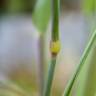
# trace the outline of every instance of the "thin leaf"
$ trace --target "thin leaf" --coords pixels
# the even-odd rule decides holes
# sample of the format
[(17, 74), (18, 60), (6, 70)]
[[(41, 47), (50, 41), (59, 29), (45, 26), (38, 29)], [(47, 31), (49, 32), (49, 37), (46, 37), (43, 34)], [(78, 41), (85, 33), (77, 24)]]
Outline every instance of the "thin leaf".
[(72, 79), (69, 81), (68, 85), (65, 90), (63, 96), (70, 96), (70, 94), (72, 90), (74, 84), (77, 79), (77, 78), (79, 74), (82, 69), (82, 67), (83, 67), (88, 56), (94, 42), (96, 38), (96, 31), (95, 31), (92, 36), (88, 44), (88, 45), (85, 50), (83, 56), (82, 56), (79, 64), (76, 71), (73, 75)]
[[(96, 38), (95, 36), (95, 40), (93, 44), (89, 54), (86, 60), (84, 66), (85, 64), (85, 68), (83, 68), (81, 75), (79, 77), (80, 81), (79, 79), (80, 84), (78, 88), (77, 89), (77, 93), (76, 91), (77, 96), (95, 96), (96, 94)], [(82, 78), (84, 81), (81, 82)]]

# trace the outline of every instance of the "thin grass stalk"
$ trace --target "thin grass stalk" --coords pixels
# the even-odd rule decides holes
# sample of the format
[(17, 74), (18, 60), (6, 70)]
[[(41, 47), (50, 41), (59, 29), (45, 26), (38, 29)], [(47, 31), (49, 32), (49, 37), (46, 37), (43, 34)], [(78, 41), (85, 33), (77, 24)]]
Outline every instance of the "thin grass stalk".
[(45, 47), (44, 49), (45, 42), (44, 41), (45, 37), (44, 39), (44, 34), (42, 34), (39, 39), (39, 50), (40, 54), (39, 52), (39, 57), (40, 61), (39, 59), (40, 62), (39, 67), (39, 71), (40, 85), (39, 87), (40, 91), (40, 96), (44, 95), (43, 94), (43, 91), (44, 87), (43, 89), (44, 85), (44, 62), (45, 64), (44, 57), (45, 59), (44, 53), (45, 53), (44, 51)]
[(52, 0), (52, 6), (53, 12), (52, 10), (53, 17), (52, 21), (53, 19), (52, 26), (52, 41), (58, 41), (59, 39), (59, 9), (60, 5), (59, 7), (60, 1), (61, 0)]
[(60, 47), (58, 42), (59, 40), (59, 1), (61, 0), (52, 0), (52, 8), (53, 12), (52, 10), (53, 15), (53, 19), (51, 20), (53, 20), (52, 25), (52, 38), (50, 46), (51, 56), (51, 63), (49, 67), (48, 74), (48, 76), (44, 91), (44, 96), (50, 96), (52, 86), (52, 82), (53, 80), (54, 74), (56, 63), (57, 55), (59, 51), (59, 47)]
[(44, 67), (45, 63), (45, 37), (44, 37), (46, 33), (46, 31), (50, 17), (50, 7), (51, 3), (50, 5), (51, 0), (37, 0), (37, 1), (34, 11), (32, 15), (32, 19), (34, 24), (37, 28), (38, 32), (40, 32), (39, 43), (39, 82), (40, 80), (39, 85), (40, 83), (39, 87), (40, 91), (39, 89), (40, 93), (40, 96), (43, 96), (44, 83), (45, 79), (44, 81), (45, 78), (44, 77), (45, 73), (44, 75), (45, 68), (44, 70), (45, 65)]
[(72, 79), (70, 80), (64, 92), (63, 96), (70, 96), (70, 94), (72, 90), (74, 84), (79, 74), (82, 69), (83, 65), (84, 67), (84, 61), (85, 63), (86, 59), (88, 56), (93, 44), (96, 39), (96, 31), (95, 31), (92, 36), (90, 40), (89, 41), (88, 45), (85, 49), (84, 53), (81, 58), (80, 62), (74, 74), (73, 75)]
[(53, 78), (54, 74), (55, 67), (56, 63), (56, 58), (55, 58), (51, 60), (50, 69), (49, 67), (48, 77), (46, 85), (47, 86), (45, 90), (44, 96), (50, 96), (51, 88)]

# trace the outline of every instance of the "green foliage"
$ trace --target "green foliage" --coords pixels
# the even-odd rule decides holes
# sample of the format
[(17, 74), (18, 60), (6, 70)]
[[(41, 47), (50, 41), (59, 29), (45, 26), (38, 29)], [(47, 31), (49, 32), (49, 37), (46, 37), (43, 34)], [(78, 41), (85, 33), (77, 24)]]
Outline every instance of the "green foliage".
[(37, 0), (37, 2), (36, 6), (32, 15), (32, 18), (33, 22), (39, 31), (40, 32), (45, 32), (50, 18), (50, 15), (51, 11), (50, 13), (51, 7), (51, 0)]
[(91, 14), (95, 12), (96, 12), (96, 0), (85, 0), (81, 1), (83, 2), (83, 10), (85, 14)]
[[(96, 87), (94, 83), (95, 78), (94, 71), (95, 73), (95, 68), (94, 67), (96, 66), (92, 66), (95, 64), (95, 56), (93, 59), (94, 54), (93, 54), (96, 50), (93, 49), (96, 47), (96, 46), (94, 46), (96, 39), (96, 32), (94, 32), (89, 42), (87, 47), (86, 48), (82, 57), (80, 61), (80, 63), (77, 68), (76, 72), (74, 73), (72, 78), (69, 82), (69, 83), (64, 92), (64, 95), (62, 96), (71, 96), (72, 94), (71, 93), (75, 83), (79, 77), (80, 81), (81, 80), (80, 84), (81, 88), (80, 86), (77, 91), (77, 95), (75, 96), (93, 96), (94, 93), (95, 95)], [(86, 76), (88, 76), (87, 80), (86, 77)], [(84, 75), (80, 75), (80, 73), (82, 74)], [(89, 65), (92, 67), (87, 66)], [(93, 73), (93, 75), (89, 75), (92, 74)], [(84, 82), (87, 81), (87, 83)], [(91, 86), (92, 89), (90, 89)], [(87, 84), (87, 88), (86, 86)], [(82, 85), (84, 86), (81, 86)], [(85, 90), (82, 90), (83, 89)]]
[(6, 11), (8, 11), (8, 13), (19, 13), (22, 14), (20, 13), (31, 12), (32, 11), (35, 4), (34, 5), (35, 1), (36, 0), (7, 0), (9, 1), (5, 1), (7, 2), (6, 5)]
[(96, 94), (96, 82), (95, 84), (96, 80), (96, 57), (95, 59), (96, 55), (96, 35), (94, 38), (94, 41), (92, 45), (89, 53), (84, 65), (86, 66), (83, 67), (83, 71), (82, 69), (79, 77), (79, 80), (78, 80), (80, 83), (79, 87), (77, 89), (77, 95), (80, 96), (95, 96)]
[(44, 96), (50, 96), (51, 89), (52, 85), (52, 82), (54, 74), (55, 67), (56, 63), (56, 58), (53, 58), (49, 67), (48, 76), (47, 80), (44, 91)]
[(24, 2), (23, 4), (21, 0), (9, 0), (8, 11), (9, 12), (13, 12), (11, 13), (18, 12), (24, 8)]
[[(79, 87), (76, 88), (76, 96), (94, 96), (96, 93), (96, 83), (95, 85), (96, 77), (96, 63), (95, 65), (96, 59), (95, 60), (96, 54), (96, 44), (95, 46), (96, 40), (96, 32), (94, 32), (89, 42), (87, 47), (86, 48), (78, 66), (75, 73), (74, 73), (72, 78), (69, 82), (68, 85), (65, 90), (63, 96), (71, 96), (73, 95), (73, 91), (72, 93), (74, 87), (77, 82), (80, 82)], [(13, 82), (11, 87), (11, 83), (8, 82), (8, 87), (7, 84), (2, 87), (0, 85), (0, 95), (4, 96), (9, 95), (9, 96), (17, 94), (16, 96), (29, 96), (29, 94), (33, 95), (32, 90), (34, 90), (34, 92), (37, 88), (36, 89), (32, 88), (33, 82), (32, 84), (31, 79), (27, 79), (32, 76), (26, 77), (21, 74), (20, 76), (21, 78), (17, 80), (14, 80), (14, 77), (13, 79), (16, 86), (13, 86)], [(44, 33), (46, 31), (48, 23), (50, 18), (51, 12), (51, 0), (38, 0), (36, 6), (32, 15), (32, 20), (39, 32)], [(61, 0), (52, 0), (53, 11), (52, 26), (52, 42), (60, 41), (59, 40), (59, 1)], [(48, 73), (48, 77), (45, 88), (44, 92), (44, 96), (50, 96), (52, 86), (52, 82), (54, 74), (55, 66), (56, 64), (57, 54), (50, 54), (52, 55), (51, 62)], [(96, 1), (94, 0), (84, 0), (84, 10), (85, 14), (87, 14), (94, 13), (96, 9)], [(9, 7), (13, 7), (10, 9), (19, 10), (18, 8), (21, 7), (23, 8), (23, 4), (22, 6), (19, 5), (21, 5), (20, 1), (19, 3), (15, 1), (10, 5), (13, 5)], [(15, 3), (16, 6), (15, 7), (13, 3)], [(17, 86), (21, 84), (21, 87)], [(26, 94), (25, 92), (26, 90)], [(5, 94), (6, 93), (8, 94)]]

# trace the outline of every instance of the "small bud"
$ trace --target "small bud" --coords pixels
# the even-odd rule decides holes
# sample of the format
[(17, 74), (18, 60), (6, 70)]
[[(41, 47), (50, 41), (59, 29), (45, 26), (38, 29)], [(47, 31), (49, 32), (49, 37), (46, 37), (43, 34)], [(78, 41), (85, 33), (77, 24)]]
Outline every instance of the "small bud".
[(50, 45), (50, 50), (53, 55), (57, 55), (60, 50), (60, 42), (58, 41), (52, 41)]

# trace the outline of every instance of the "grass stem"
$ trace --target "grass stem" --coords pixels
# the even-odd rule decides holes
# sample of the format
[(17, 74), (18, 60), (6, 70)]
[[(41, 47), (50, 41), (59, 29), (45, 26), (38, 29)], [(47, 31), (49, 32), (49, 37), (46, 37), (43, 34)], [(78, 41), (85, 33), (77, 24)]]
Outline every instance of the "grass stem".
[(53, 77), (55, 69), (56, 61), (56, 57), (52, 57), (51, 63), (49, 67), (48, 76), (45, 90), (44, 96), (50, 96), (51, 89), (52, 85)]
[(61, 0), (52, 0), (52, 8), (53, 12), (52, 10), (53, 16), (52, 14), (53, 17), (52, 22), (53, 20), (52, 25), (52, 37), (50, 49), (52, 49), (50, 51), (52, 56), (51, 59), (51, 63), (49, 68), (47, 81), (45, 86), (44, 95), (45, 96), (50, 96), (52, 85), (52, 83), (54, 75), (55, 68), (57, 56), (58, 53), (60, 48), (59, 43), (56, 41), (59, 41), (59, 1)]

